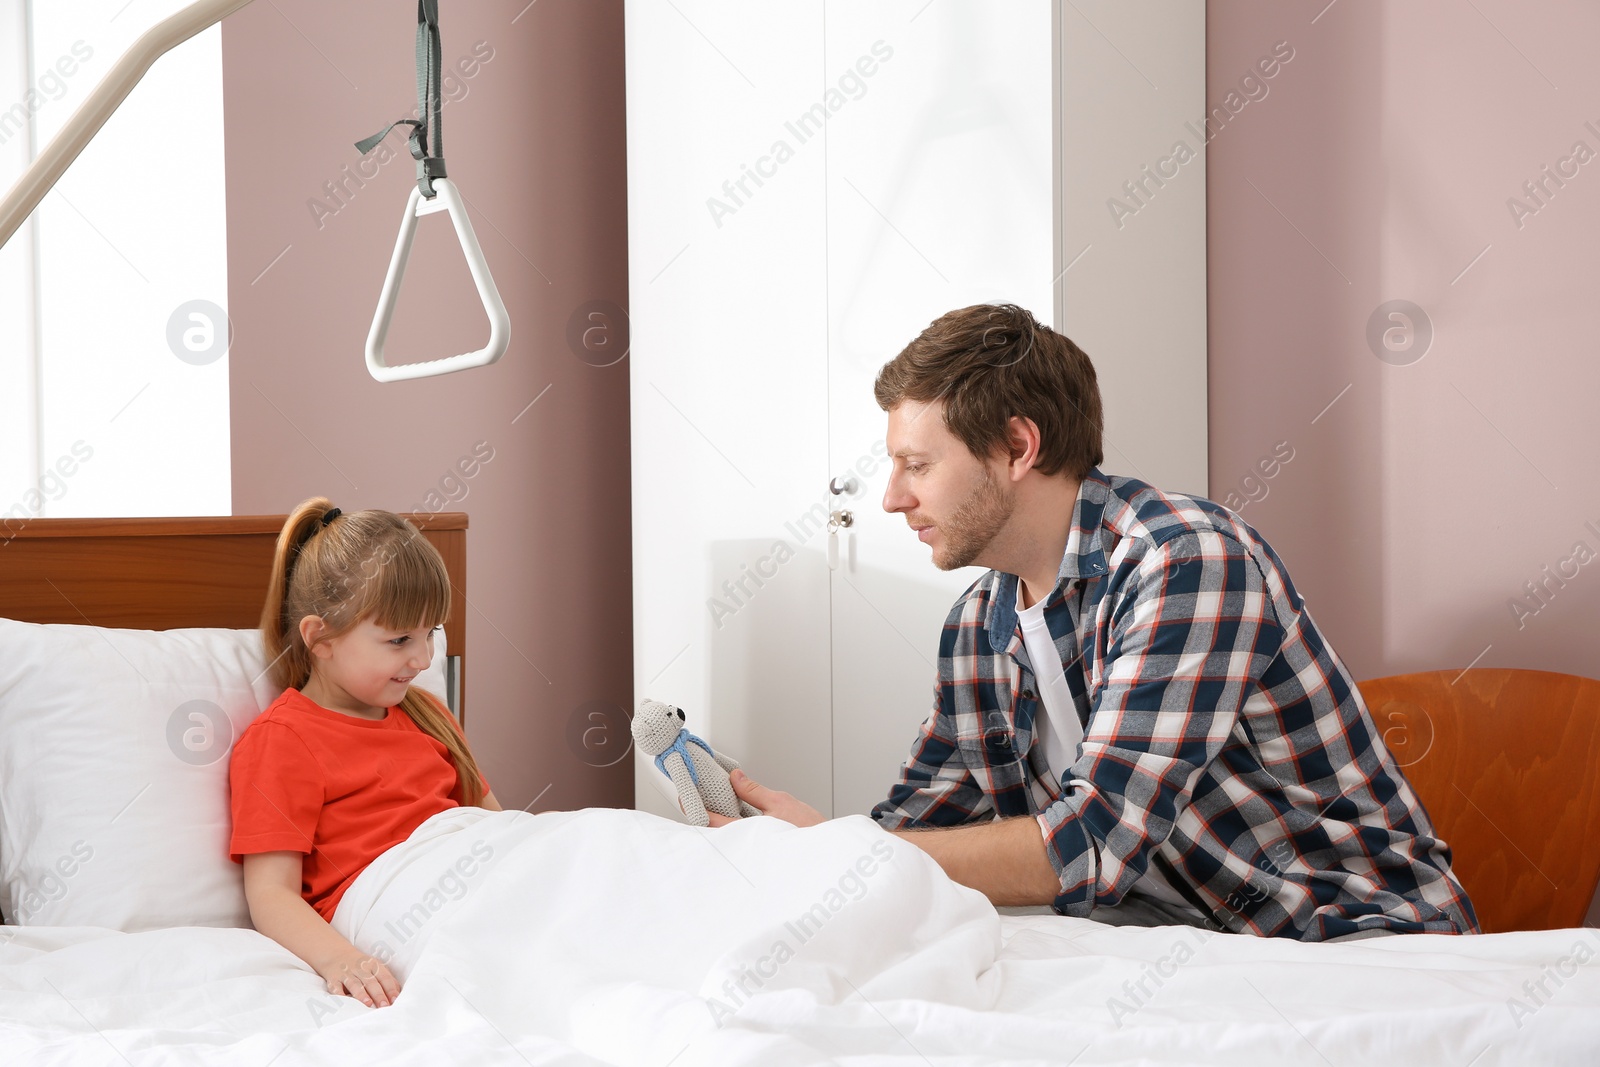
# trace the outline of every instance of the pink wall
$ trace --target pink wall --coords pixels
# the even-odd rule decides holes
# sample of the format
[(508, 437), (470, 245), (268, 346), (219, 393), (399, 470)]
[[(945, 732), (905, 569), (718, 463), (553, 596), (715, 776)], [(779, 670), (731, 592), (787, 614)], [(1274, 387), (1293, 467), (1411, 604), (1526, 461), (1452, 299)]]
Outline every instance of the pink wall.
[[(626, 737), (621, 711), (632, 704), (628, 365), (568, 344), (568, 320), (590, 300), (627, 306), (623, 29), (621, 0), (543, 0), (443, 5), (443, 57), (468, 63), (446, 87), (444, 151), (513, 321), (511, 349), (496, 366), (441, 378), (380, 386), (364, 370), (363, 345), (414, 171), (401, 131), (389, 135), (398, 156), (333, 198), (323, 188), (361, 160), (351, 144), (416, 108), (413, 53), (416, 5), (408, 0), (340, 4), (278, 0), (251, 6), (224, 23), (234, 513), (283, 512), (308, 495), (324, 493), (345, 508), (464, 510), (470, 515), (468, 606), (468, 736), (496, 793), (508, 807), (562, 808), (633, 803), (630, 762), (603, 767)], [(422, 220), (389, 350), (401, 359), (428, 358), (480, 347), (488, 331), (453, 235), (439, 215)], [(579, 745), (588, 712), (608, 707), (623, 732)], [(450, 475), (475, 448), (494, 457), (461, 483)]]
[[(1208, 146), (1211, 495), (1247, 499), (1242, 513), (1278, 547), (1317, 618), (1358, 677), (1453, 666), (1521, 666), (1600, 676), (1600, 485), (1593, 235), (1600, 231), (1600, 158), (1585, 164), (1519, 225), (1506, 202), (1567, 156), (1579, 140), (1600, 154), (1597, 75), (1583, 48), (1600, 30), (1600, 14), (1573, 0), (1524, 9), (1496, 0), (1264, 4), (1209, 0), (1208, 93), (1213, 106), (1280, 40), (1295, 56)], [(571, 742), (595, 709), (632, 704), (627, 366), (569, 346), (567, 322), (586, 301), (627, 302), (622, 10), (617, 0), (509, 0), (447, 9), (445, 59), (481, 58), (445, 108), (446, 152), (515, 323), (512, 349), (497, 367), (421, 382), (378, 385), (363, 370), (361, 348), (413, 168), (402, 154), (337, 203), (323, 189), (359, 158), (349, 144), (413, 109), (413, 4), (400, 0), (351, 6), (278, 0), (242, 11), (224, 23), (235, 513), (277, 512), (318, 491), (348, 506), (428, 507), (427, 495), (480, 440), (495, 450), (455, 506), (471, 514), (469, 735), (503, 801), (540, 808), (632, 803), (630, 766)], [(452, 240), (436, 217), (424, 220), (393, 344), (403, 358), (476, 347), (486, 333)], [(1425, 310), (1435, 334), (1424, 357), (1400, 366), (1379, 361), (1364, 336), (1374, 308), (1405, 299)], [(1295, 456), (1269, 479), (1244, 481), (1283, 441)]]
[[(1264, 97), (1246, 104), (1209, 145), (1210, 492), (1223, 500), (1280, 441), (1295, 452), (1242, 511), (1282, 554), (1313, 613), (1358, 678), (1437, 668), (1522, 667), (1600, 676), (1600, 497), (1596, 275), (1600, 201), (1600, 77), (1589, 52), (1600, 33), (1600, 11), (1574, 0), (1531, 5), (1433, 0), (1300, 0), (1286, 4), (1209, 0), (1208, 99), (1216, 106), (1259, 56), (1286, 39), (1295, 51)], [(1424, 309), (1435, 333), (1425, 356), (1401, 366), (1379, 361), (1364, 336), (1374, 308), (1400, 298)], [(1592, 154), (1534, 213), (1515, 219), (1507, 198), (1534, 206), (1522, 186), (1571, 155), (1580, 140)], [(1529, 583), (1545, 583), (1538, 600), (1528, 598)]]

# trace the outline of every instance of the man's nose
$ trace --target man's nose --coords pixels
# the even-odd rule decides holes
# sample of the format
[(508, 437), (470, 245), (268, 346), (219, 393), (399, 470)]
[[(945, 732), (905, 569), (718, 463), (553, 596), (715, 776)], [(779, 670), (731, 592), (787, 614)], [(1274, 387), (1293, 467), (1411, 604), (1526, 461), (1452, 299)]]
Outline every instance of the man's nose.
[(888, 481), (882, 503), (883, 508), (886, 512), (893, 513), (910, 510), (914, 504), (914, 498), (902, 487), (899, 475), (891, 475)]

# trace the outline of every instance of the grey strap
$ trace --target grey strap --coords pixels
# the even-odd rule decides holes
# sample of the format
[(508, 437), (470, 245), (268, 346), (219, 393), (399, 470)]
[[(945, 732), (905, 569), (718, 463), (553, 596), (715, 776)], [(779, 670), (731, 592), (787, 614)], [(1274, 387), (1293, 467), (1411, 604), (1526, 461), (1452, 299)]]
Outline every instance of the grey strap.
[(443, 148), (440, 84), (441, 47), (437, 0), (418, 0), (418, 24), (416, 38), (416, 61), (418, 100), (417, 119), (400, 119), (384, 128), (381, 132), (356, 143), (355, 147), (365, 156), (398, 125), (411, 125), (412, 131), (408, 140), (409, 149), (417, 164), (418, 186), (424, 196), (431, 199), (436, 195), (433, 179), (447, 177)]

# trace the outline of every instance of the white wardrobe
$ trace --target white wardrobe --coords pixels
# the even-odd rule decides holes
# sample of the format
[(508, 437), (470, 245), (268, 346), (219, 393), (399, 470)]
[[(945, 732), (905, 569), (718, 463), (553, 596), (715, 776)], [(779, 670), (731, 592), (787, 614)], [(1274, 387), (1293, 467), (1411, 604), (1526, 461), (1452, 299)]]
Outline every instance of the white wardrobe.
[[(1072, 336), (1095, 360), (1108, 408), (1106, 469), (1182, 491), (1206, 491), (1204, 149), (1184, 125), (1204, 118), (1204, 4), (1195, 0), (1130, 3), (1036, 0), (771, 0), (629, 0), (626, 8), (633, 495), (634, 694), (682, 706), (691, 730), (739, 758), (752, 775), (835, 816), (866, 812), (885, 795), (933, 703), (938, 637), (948, 609), (980, 571), (939, 572), (902, 518), (884, 513), (886, 417), (871, 398), (875, 372), (940, 313), (979, 302), (1016, 302)], [(636, 759), (637, 807), (670, 816), (664, 779), (647, 760)], [(1186, 136), (1198, 156), (1157, 187), (1142, 175)], [(1109, 205), (1142, 179), (1145, 192), (1133, 217)]]

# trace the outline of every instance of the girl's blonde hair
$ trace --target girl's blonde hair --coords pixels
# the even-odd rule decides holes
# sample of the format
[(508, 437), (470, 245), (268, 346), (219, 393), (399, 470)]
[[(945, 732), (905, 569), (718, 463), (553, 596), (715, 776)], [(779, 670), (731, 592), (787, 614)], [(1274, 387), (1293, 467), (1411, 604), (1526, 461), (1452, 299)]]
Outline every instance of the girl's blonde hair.
[[(393, 513), (375, 509), (338, 515), (325, 525), (324, 517), (334, 509), (328, 498), (316, 497), (302, 502), (289, 516), (277, 540), (261, 628), (271, 679), (278, 686), (303, 688), (311, 676), (313, 657), (300, 632), (299, 622), (306, 616), (320, 616), (328, 627), (327, 638), (339, 637), (366, 619), (396, 632), (440, 625), (449, 617), (452, 590), (441, 554), (410, 522)], [(411, 685), (399, 705), (420, 729), (446, 747), (456, 767), (465, 806), (477, 806), (484, 797), (477, 764), (447, 709), (427, 691)]]

